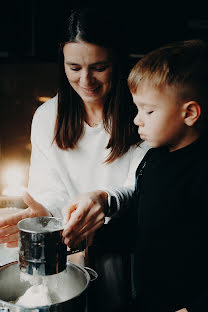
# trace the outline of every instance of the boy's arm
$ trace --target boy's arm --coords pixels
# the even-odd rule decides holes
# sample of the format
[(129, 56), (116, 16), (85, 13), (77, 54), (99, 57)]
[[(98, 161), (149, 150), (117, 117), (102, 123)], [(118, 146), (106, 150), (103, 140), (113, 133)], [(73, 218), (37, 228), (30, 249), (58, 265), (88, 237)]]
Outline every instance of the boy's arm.
[(146, 163), (148, 159), (152, 154), (153, 153), (153, 149), (149, 149), (138, 166), (134, 175), (134, 183), (130, 185), (128, 184), (127, 183), (124, 187), (120, 187), (108, 189), (103, 190), (108, 194), (108, 208), (106, 211), (106, 216), (111, 217), (115, 215), (124, 215), (128, 212), (131, 211), (134, 206), (133, 204), (135, 199), (135, 198), (139, 192), (138, 185), (142, 177), (142, 173)]
[[(121, 203), (121, 197), (115, 197), (111, 195), (110, 199), (112, 207), (108, 205), (109, 198), (108, 193), (102, 190), (98, 190), (86, 193), (79, 196), (71, 201), (69, 205), (62, 210), (63, 218), (65, 224), (63, 234), (64, 241), (69, 247), (72, 242), (74, 246), (80, 243), (80, 242), (92, 234), (104, 224), (106, 216), (116, 216), (117, 214), (126, 213), (130, 204), (133, 192), (130, 188), (126, 193), (126, 195), (123, 194)], [(119, 201), (119, 206), (117, 205)]]
[(105, 211), (106, 218), (107, 217), (112, 217), (120, 215), (124, 215), (131, 206), (134, 194), (134, 189), (129, 187), (130, 188), (124, 187), (119, 188), (109, 190), (105, 190), (108, 195), (108, 203), (107, 208)]
[[(90, 235), (92, 234), (104, 224), (106, 217), (123, 216), (123, 215), (129, 219), (135, 221), (135, 210), (134, 199), (137, 195), (137, 191), (135, 191), (135, 187), (120, 187), (122, 188), (110, 189), (106, 189), (98, 190), (86, 193), (79, 196), (71, 201), (69, 205), (65, 207), (62, 211), (63, 217), (65, 223), (65, 227), (63, 233), (64, 240), (65, 244), (69, 245), (73, 242), (74, 246), (79, 243)], [(149, 150), (144, 157), (141, 162), (138, 168), (137, 167), (138, 177), (136, 174), (136, 180), (140, 179), (139, 172), (143, 168), (147, 158), (151, 150)]]

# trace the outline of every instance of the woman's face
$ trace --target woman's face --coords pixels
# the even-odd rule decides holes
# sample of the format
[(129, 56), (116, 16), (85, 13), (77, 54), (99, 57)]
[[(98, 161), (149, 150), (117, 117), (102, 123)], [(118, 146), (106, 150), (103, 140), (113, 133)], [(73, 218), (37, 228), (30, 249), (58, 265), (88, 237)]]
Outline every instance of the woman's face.
[(83, 42), (79, 42), (73, 43), (72, 42), (65, 44), (63, 49), (64, 57), (64, 62), (65, 72), (69, 82), (72, 87), (79, 95), (82, 99), (85, 104), (104, 104), (107, 95), (110, 91), (112, 83), (112, 67), (111, 54), (109, 50), (105, 48), (92, 44)]

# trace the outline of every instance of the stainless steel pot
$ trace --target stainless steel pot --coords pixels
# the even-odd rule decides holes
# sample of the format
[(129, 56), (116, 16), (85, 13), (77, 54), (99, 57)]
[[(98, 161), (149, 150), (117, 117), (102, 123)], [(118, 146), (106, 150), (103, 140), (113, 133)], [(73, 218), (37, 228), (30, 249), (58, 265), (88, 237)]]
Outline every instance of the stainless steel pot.
[(97, 273), (93, 270), (87, 267), (83, 268), (68, 261), (66, 270), (58, 274), (46, 276), (48, 282), (47, 283), (50, 293), (54, 294), (53, 304), (49, 306), (34, 307), (32, 308), (22, 306), (12, 303), (25, 293), (25, 291), (32, 285), (27, 281), (22, 281), (21, 279), (19, 267), (17, 261), (3, 266), (0, 270), (0, 312), (65, 312), (85, 312), (87, 304), (87, 290), (91, 281), (95, 280), (97, 277)]

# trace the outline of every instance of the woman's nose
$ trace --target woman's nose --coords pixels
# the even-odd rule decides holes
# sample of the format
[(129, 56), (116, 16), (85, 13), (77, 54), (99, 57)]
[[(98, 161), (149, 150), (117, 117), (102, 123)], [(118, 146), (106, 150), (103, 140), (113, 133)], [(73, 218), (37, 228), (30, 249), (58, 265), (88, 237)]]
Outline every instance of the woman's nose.
[(95, 80), (92, 73), (88, 70), (83, 70), (81, 73), (80, 78), (80, 82), (82, 86), (87, 87), (93, 84), (94, 80)]

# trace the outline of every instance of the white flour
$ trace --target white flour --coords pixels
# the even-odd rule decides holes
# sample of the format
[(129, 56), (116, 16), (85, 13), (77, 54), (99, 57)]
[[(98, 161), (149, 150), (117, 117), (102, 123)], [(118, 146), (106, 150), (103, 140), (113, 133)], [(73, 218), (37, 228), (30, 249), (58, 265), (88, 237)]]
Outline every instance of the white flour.
[(28, 307), (47, 306), (52, 304), (52, 300), (50, 295), (48, 287), (45, 285), (33, 285), (25, 292), (23, 296), (19, 297), (19, 299), (15, 303), (26, 307)]
[(57, 294), (51, 292), (48, 287), (47, 284), (48, 284), (47, 277), (39, 276), (37, 272), (33, 275), (26, 274), (21, 272), (20, 275), (20, 280), (23, 281), (28, 281), (32, 286), (26, 290), (26, 292), (20, 297), (19, 297), (15, 303), (26, 307), (28, 307), (47, 306), (57, 302), (58, 301)]
[(20, 271), (20, 281), (24, 281), (28, 282), (32, 285), (38, 285), (44, 283), (45, 285), (45, 278), (43, 276), (39, 275), (37, 270), (36, 271), (34, 268), (33, 275), (28, 274), (26, 273), (22, 273), (24, 272)]

